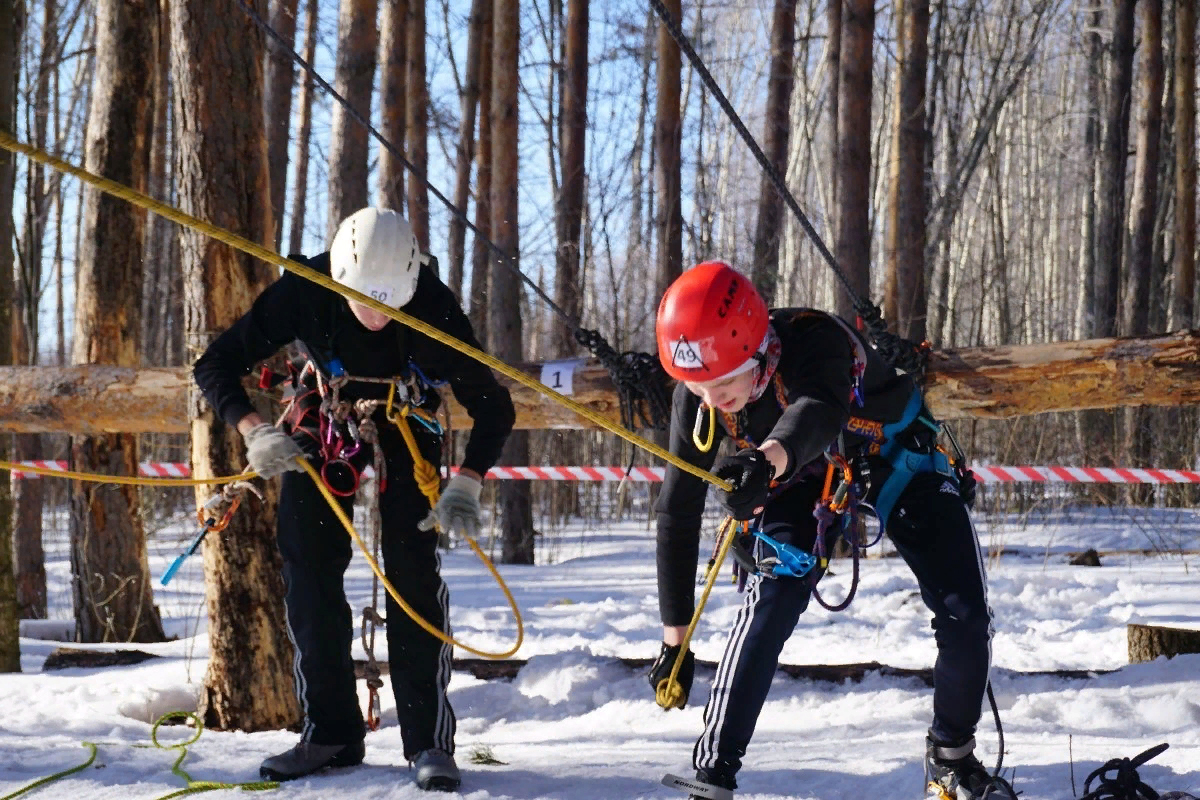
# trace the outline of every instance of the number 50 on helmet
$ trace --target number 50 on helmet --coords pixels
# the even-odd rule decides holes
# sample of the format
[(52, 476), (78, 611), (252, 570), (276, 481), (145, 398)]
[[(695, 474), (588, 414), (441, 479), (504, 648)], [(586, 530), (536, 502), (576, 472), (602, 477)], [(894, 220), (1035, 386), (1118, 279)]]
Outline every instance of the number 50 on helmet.
[(724, 262), (708, 261), (699, 264), (685, 272), (670, 285), (660, 302), (656, 320), (656, 336), (659, 359), (667, 373), (678, 381), (706, 382), (736, 375), (755, 366), (757, 351), (768, 331), (769, 317), (767, 306), (749, 279)]

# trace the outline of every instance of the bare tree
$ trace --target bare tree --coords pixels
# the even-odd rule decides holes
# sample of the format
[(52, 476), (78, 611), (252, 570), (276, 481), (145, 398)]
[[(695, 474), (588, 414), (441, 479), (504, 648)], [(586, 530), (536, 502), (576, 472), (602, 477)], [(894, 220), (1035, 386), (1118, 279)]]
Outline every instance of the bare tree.
[[(830, 151), (830, 199), (829, 208), (839, 208), (838, 185), (838, 151), (840, 140), (839, 132), (841, 56), (844, 0), (827, 0), (828, 45), (826, 51), (826, 65), (829, 77), (828, 97), (829, 101)], [(838, 236), (837, 229), (838, 214), (831, 214), (831, 236), (836, 241)]]
[[(77, 642), (160, 642), (165, 636), (154, 603), (137, 487), (73, 482), (71, 501), (72, 582)], [(85, 165), (92, 172), (144, 192), (148, 183), (154, 75), (160, 29), (157, 0), (100, 0), (97, 5), (96, 70), (90, 110)], [(73, 363), (138, 366), (140, 314), (145, 213), (124, 201), (90, 188), (85, 195), (82, 247), (77, 265), (77, 284)], [(71, 438), (72, 464), (81, 471), (118, 475), (138, 475), (137, 437), (131, 434)]]
[[(172, 73), (179, 148), (179, 200), (182, 210), (269, 247), (271, 243), (269, 181), (262, 113), (262, 65), (264, 42), (253, 26), (246, 25), (235, 0), (173, 0), (171, 9)], [(204, 556), (210, 656), (200, 711), (207, 726), (220, 729), (263, 730), (297, 726), (303, 717), (292, 689), (290, 673), (293, 651), (284, 626), (282, 566), (273, 535), (278, 488), (268, 483), (264, 503), (234, 516), (223, 536), (206, 538)], [(180, 236), (187, 305), (188, 343), (199, 351), (250, 307), (253, 298), (274, 279), (274, 269), (200, 234), (184, 231)], [(236, 474), (245, 467), (243, 444), (236, 430), (220, 421), (197, 393), (190, 402), (192, 466), (195, 476)], [(198, 491), (198, 501), (206, 500), (207, 491)]]
[[(312, 108), (315, 85), (313, 74), (307, 70), (302, 83), (299, 103), (300, 113), (296, 143), (296, 185), (294, 189), (288, 252), (297, 253), (302, 252), (307, 199), (309, 154), (312, 124)], [(319, 0), (308, 0), (306, 12), (306, 28), (303, 54), (306, 62), (312, 64), (315, 57), (319, 16)]]
[(489, 349), (489, 329), (488, 318), (491, 264), (491, 251), (486, 241), (491, 235), (492, 148), (491, 119), (494, 25), (492, 9), (493, 0), (485, 0), (489, 7), (480, 35), (479, 104), (479, 128), (476, 160), (475, 225), (478, 232), (473, 239), (471, 284), (469, 294), (469, 318), (480, 344), (485, 350)]
[(1195, 52), (1196, 42), (1196, 7), (1190, 0), (1177, 0), (1175, 26), (1176, 37), (1175, 44), (1175, 174), (1176, 210), (1174, 234), (1175, 242), (1175, 260), (1172, 283), (1173, 287), (1169, 317), (1171, 329), (1190, 328), (1194, 323), (1196, 220), (1195, 208), (1197, 173), (1196, 150)]
[(558, 226), (555, 287), (555, 302), (575, 324), (559, 319), (555, 326), (553, 351), (556, 356), (567, 357), (575, 352), (574, 327), (582, 317), (582, 290), (580, 284), (580, 263), (582, 220), (585, 203), (586, 175), (585, 151), (587, 135), (588, 49), (588, 0), (568, 0), (564, 52), (565, 72), (562, 90), (561, 127), (562, 131), (561, 164), (561, 179), (556, 218)]
[[(491, 233), (503, 256), (516, 265), (519, 251), (518, 196), (519, 142), (518, 110), (520, 29), (519, 0), (495, 0), (493, 22), (493, 81), (491, 103), (492, 154)], [(503, 280), (492, 280), (489, 299), (489, 349), (500, 359), (513, 364), (523, 358), (523, 324), (521, 312), (521, 283), (506, 274)], [(497, 490), (502, 517), (502, 562), (534, 564), (534, 546), (530, 486), (526, 481), (504, 481)], [(529, 433), (515, 430), (509, 437), (501, 457), (502, 464), (529, 464)], [(492, 263), (492, 275), (497, 276), (498, 264)]]
[[(379, 53), (378, 61), (381, 73), (380, 90), (380, 106), (381, 134), (394, 146), (404, 152), (406, 133), (406, 104), (408, 65), (407, 47), (410, 0), (384, 0), (381, 10)], [(380, 150), (379, 205), (403, 213), (405, 206), (405, 170), (401, 161), (387, 147)]]
[[(845, 0), (843, 7), (839, 86), (838, 154), (835, 170), (838, 175), (838, 217), (837, 258), (855, 292), (862, 298), (870, 295), (870, 178), (874, 8), (872, 0)], [(851, 320), (856, 314), (852, 300), (844, 287), (838, 287), (837, 312)]]
[[(174, 280), (179, 271), (170, 256), (170, 247), (177, 229), (172, 222), (157, 216), (151, 216), (147, 222), (141, 315), (142, 325), (140, 348), (143, 363), (150, 366), (168, 365), (168, 335), (171, 309), (179, 304), (171, 302)], [(154, 120), (151, 130), (152, 137), (148, 186), (148, 194), (157, 199), (170, 202), (168, 178), (170, 143), (169, 72), (170, 60), (169, 14), (164, 1), (157, 17), (159, 26), (158, 49), (153, 70), (153, 100)]]
[[(779, 175), (786, 174), (790, 127), (790, 104), (794, 81), (793, 73), (796, 15), (796, 0), (776, 0), (771, 31), (771, 58), (765, 115), (764, 153)], [(760, 184), (751, 275), (768, 305), (774, 304), (779, 274), (779, 254), (784, 205), (765, 173)]]
[[(20, 672), (19, 629), (20, 615), (12, 561), (13, 518), (12, 511), (12, 495), (9, 480), (0, 481), (0, 673)], [(4, 150), (0, 154), (0, 364), (12, 364), (12, 319), (14, 284), (12, 239), (14, 234), (12, 217), (16, 168), (13, 154)], [(5, 54), (0, 59), (0, 130), (11, 135), (15, 133), (16, 123), (15, 111), (19, 70), (18, 54), (23, 24), (23, 0), (0, 0), (0, 52)], [(0, 438), (0, 458), (9, 459), (9, 437)]]
[[(370, 120), (371, 98), (374, 78), (378, 32), (376, 26), (377, 0), (341, 0), (339, 10), (337, 63), (334, 87), (360, 115)], [(327, 239), (331, 240), (342, 220), (354, 212), (368, 205), (368, 132), (338, 102), (333, 108), (329, 157), (329, 214), (327, 222)]]
[(1162, 42), (1162, 0), (1141, 0), (1143, 16), (1142, 41), (1142, 110), (1137, 139), (1134, 183), (1130, 219), (1130, 246), (1128, 256), (1128, 281), (1123, 304), (1123, 335), (1148, 334), (1154, 232), (1158, 194), (1159, 148), (1161, 129), (1163, 85), (1164, 80)]
[[(277, 250), (281, 243), (286, 194), (286, 184), (294, 66), (291, 56), (280, 43), (271, 40), (268, 44), (264, 98), (264, 112), (266, 121), (268, 156), (271, 184), (270, 188), (274, 231), (274, 245)], [(289, 45), (293, 44), (296, 32), (298, 0), (271, 0), (270, 25)]]
[(1094, 335), (1093, 311), (1095, 304), (1095, 283), (1097, 267), (1096, 228), (1096, 189), (1099, 165), (1098, 155), (1101, 131), (1101, 87), (1103, 80), (1103, 49), (1100, 35), (1101, 11), (1098, 4), (1089, 14), (1089, 23), (1085, 34), (1086, 50), (1086, 96), (1084, 146), (1084, 156), (1088, 179), (1083, 189), (1084, 205), (1081, 224), (1080, 270), (1083, 286), (1080, 298), (1075, 334), (1082, 339)]
[[(12, 351), (14, 364), (33, 365), (39, 362), (40, 335), (39, 315), (43, 286), (44, 235), (52, 199), (44, 167), (30, 161), (26, 179), (25, 214), (14, 308), (17, 318), (13, 331)], [(46, 482), (41, 480), (22, 480), (13, 483), (14, 519), (14, 555), (17, 577), (17, 590), (22, 616), (28, 618), (43, 618), (47, 615), (46, 584), (42, 543)], [(33, 144), (44, 151), (48, 146), (48, 121), (50, 114), (50, 79), (57, 57), (57, 0), (47, 0), (43, 6), (41, 49), (33, 77), (33, 104), (27, 104), (27, 112), (32, 114)], [(43, 436), (37, 434), (20, 434), (13, 437), (17, 460), (39, 460), (45, 457)]]
[[(456, 152), (454, 203), (457, 209), (465, 215), (467, 211), (470, 192), (471, 174), (475, 151), (475, 127), (480, 98), (481, 42), (484, 26), (490, 25), (491, 5), (490, 0), (472, 0), (468, 26), (467, 56), (460, 98), (460, 119)], [(452, 218), (449, 224), (448, 263), (448, 284), (458, 297), (463, 298), (466, 226), (459, 218)], [(486, 108), (482, 116), (487, 114)]]
[[(655, 226), (657, 231), (656, 276), (656, 301), (682, 272), (681, 149), (682, 145), (681, 76), (681, 55), (679, 47), (664, 24), (659, 25), (657, 35), (657, 93), (654, 135), (656, 205), (655, 210)], [(666, 0), (663, 4), (677, 25), (681, 19), (681, 0)]]
[[(418, 175), (425, 176), (428, 169), (428, 136), (429, 98), (426, 71), (425, 41), (426, 37), (426, 0), (408, 0), (407, 45), (408, 67), (406, 79), (406, 139), (408, 158)], [(408, 215), (418, 242), (423, 251), (429, 251), (429, 196), (426, 182), (410, 177), (407, 189)]]
[(925, 221), (926, 200), (925, 165), (927, 138), (925, 107), (929, 22), (929, 0), (896, 0), (898, 66), (896, 77), (897, 95), (889, 193), (887, 263), (884, 314), (898, 334), (916, 342), (926, 339), (925, 240)]
[(1125, 180), (1127, 159), (1134, 42), (1134, 14), (1135, 0), (1115, 0), (1113, 7), (1113, 33), (1104, 136), (1101, 150), (1097, 196), (1097, 248), (1094, 315), (1094, 336), (1105, 337), (1116, 335), (1117, 317), (1124, 236)]

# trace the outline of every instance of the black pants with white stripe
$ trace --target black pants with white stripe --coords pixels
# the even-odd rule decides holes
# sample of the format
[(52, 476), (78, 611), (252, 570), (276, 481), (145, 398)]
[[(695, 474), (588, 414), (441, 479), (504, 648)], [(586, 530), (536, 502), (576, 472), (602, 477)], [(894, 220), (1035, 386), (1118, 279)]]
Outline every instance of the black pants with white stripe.
[[(967, 510), (952, 483), (937, 474), (923, 474), (913, 478), (894, 510), (888, 534), (917, 579), (925, 605), (930, 609), (938, 656), (934, 668), (934, 712), (931, 733), (942, 743), (959, 744), (970, 738), (980, 717), (990, 663), (991, 613), (988, 607), (982, 556)], [(777, 667), (779, 654), (812, 597), (809, 579), (784, 578), (776, 579), (752, 578), (718, 668), (704, 716), (705, 729), (694, 749), (694, 767), (732, 775), (739, 769)], [(762, 518), (763, 529), (769, 536), (812, 552), (817, 524), (811, 513), (823, 487), (818, 479), (794, 485), (769, 504)], [(859, 595), (857, 603), (871, 602), (869, 598)]]
[[(351, 645), (358, 626), (358, 612), (351, 613), (344, 590), (343, 575), (350, 562), (354, 544), (307, 474), (289, 471), (283, 475), (278, 516), (277, 539), (283, 561), (288, 629), (296, 649), (294, 671), (297, 695), (305, 712), (304, 740), (319, 744), (345, 744), (363, 740), (365, 728), (356, 690)], [(436, 533), (418, 531), (417, 524), (427, 513), (430, 506), (414, 481), (409, 453), (397, 435), (384, 439), (388, 480), (380, 501), (383, 565), (386, 576), (409, 605), (432, 625), (448, 633), (448, 589), (440, 576)], [(430, 747), (453, 752), (456, 720), (446, 695), (451, 666), (451, 648), (418, 627), (389, 595), (386, 604), (389, 669), (406, 759)], [(418, 433), (424, 456), (436, 465), (440, 461), (436, 440)], [(351, 513), (352, 498), (342, 498), (342, 508)]]

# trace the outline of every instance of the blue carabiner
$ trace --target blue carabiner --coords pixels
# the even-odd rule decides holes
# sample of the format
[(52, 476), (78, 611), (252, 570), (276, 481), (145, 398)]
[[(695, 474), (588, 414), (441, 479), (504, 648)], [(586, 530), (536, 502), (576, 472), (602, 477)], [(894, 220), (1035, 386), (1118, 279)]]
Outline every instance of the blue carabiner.
[(805, 577), (818, 563), (817, 557), (797, 547), (777, 541), (756, 528), (752, 533), (756, 537), (774, 549), (776, 554), (774, 560), (769, 557), (760, 561), (760, 568), (771, 561), (775, 562), (771, 567), (770, 573), (772, 577)]
[(429, 420), (425, 419), (422, 415), (414, 414), (409, 414), (409, 419), (414, 419), (421, 424), (427, 429), (437, 436), (442, 436), (444, 432), (443, 426), (435, 419)]

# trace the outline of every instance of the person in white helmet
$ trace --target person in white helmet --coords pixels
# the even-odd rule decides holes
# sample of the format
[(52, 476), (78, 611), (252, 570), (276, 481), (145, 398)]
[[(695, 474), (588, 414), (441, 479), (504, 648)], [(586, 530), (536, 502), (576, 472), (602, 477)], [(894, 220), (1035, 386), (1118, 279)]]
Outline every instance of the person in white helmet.
[[(320, 395), (297, 382), (297, 394), (317, 402), (296, 402), (283, 431), (257, 414), (241, 383), (257, 363), (296, 341), (324, 378), (347, 376), (339, 391), (341, 400), (387, 399), (385, 382), (358, 382), (352, 378), (404, 378), (420, 411), (436, 412), (440, 396), (430, 387), (445, 381), (474, 420), (459, 472), (449, 482), (432, 510), (413, 475), (413, 462), (398, 430), (385, 420), (382, 407), (374, 415), (387, 470), (380, 497), (384, 567), (390, 581), (417, 613), (436, 627), (449, 633), (447, 588), (441, 578), (434, 521), (445, 531), (478, 532), (481, 478), (496, 461), (515, 421), (512, 400), (488, 367), (378, 312), (288, 272), (258, 296), (250, 311), (216, 339), (193, 367), (196, 382), (222, 422), (235, 427), (246, 439), (248, 465), (265, 478), (283, 477), (276, 528), (286, 587), (287, 626), (295, 646), (294, 679), (305, 720), (300, 742), (287, 752), (265, 759), (259, 772), (264, 779), (291, 780), (328, 767), (356, 765), (364, 759), (364, 719), (358, 706), (351, 649), (353, 620), (342, 585), (351, 556), (351, 542), (317, 488), (296, 462), (297, 455), (309, 457), (341, 494), (344, 508), (351, 513), (356, 475), (371, 459), (370, 451), (320, 410)], [(366, 207), (341, 222), (329, 252), (313, 257), (291, 256), (342, 284), (424, 321), (473, 346), (480, 347), (471, 326), (452, 292), (439, 280), (433, 258), (421, 253), (409, 222), (394, 210)], [(389, 596), (386, 609), (389, 669), (405, 751), (422, 789), (453, 791), (462, 780), (454, 760), (455, 716), (446, 695), (452, 649), (418, 627)], [(412, 428), (424, 458), (440, 465), (440, 432), (414, 422)]]

